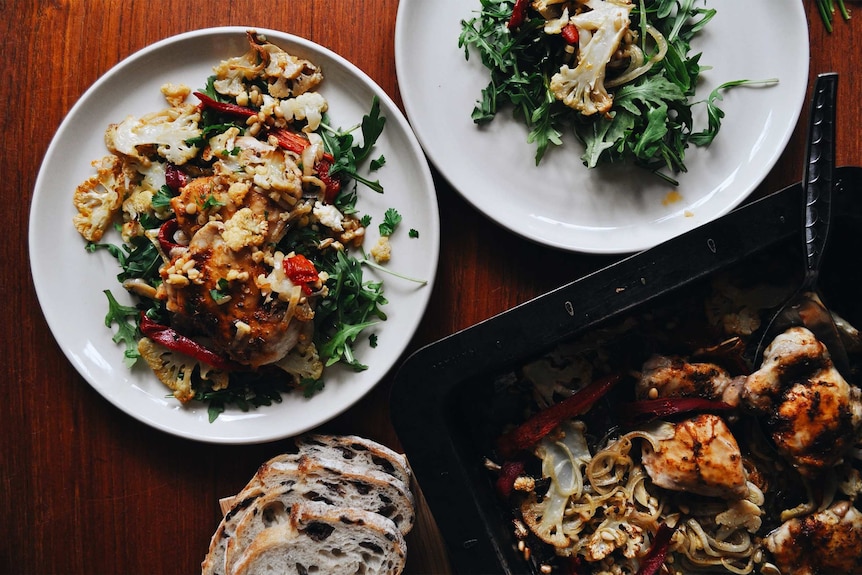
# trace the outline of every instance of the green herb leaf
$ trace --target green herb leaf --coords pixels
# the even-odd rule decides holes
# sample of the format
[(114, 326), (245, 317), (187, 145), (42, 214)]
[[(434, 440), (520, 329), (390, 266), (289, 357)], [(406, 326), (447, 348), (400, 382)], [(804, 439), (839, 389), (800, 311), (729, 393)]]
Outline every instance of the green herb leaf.
[(132, 367), (140, 356), (137, 347), (137, 343), (141, 336), (137, 321), (141, 311), (136, 307), (119, 304), (110, 290), (103, 290), (108, 300), (109, 310), (105, 318), (105, 325), (110, 328), (113, 324), (117, 324), (117, 330), (111, 339), (116, 343), (125, 345), (124, 362), (127, 367)]
[(380, 235), (383, 236), (391, 236), (402, 219), (402, 217), (398, 211), (393, 208), (386, 209), (384, 216), (384, 221), (378, 226)]

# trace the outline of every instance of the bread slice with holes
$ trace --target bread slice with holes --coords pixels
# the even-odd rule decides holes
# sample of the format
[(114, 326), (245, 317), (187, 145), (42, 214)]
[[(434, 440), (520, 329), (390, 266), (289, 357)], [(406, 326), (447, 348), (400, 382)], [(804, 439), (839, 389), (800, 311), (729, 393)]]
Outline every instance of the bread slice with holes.
[(296, 496), (344, 507), (356, 507), (378, 513), (394, 521), (404, 535), (412, 529), (415, 518), (414, 499), (409, 486), (394, 477), (372, 469), (360, 467), (337, 460), (324, 458), (322, 454), (309, 455), (304, 453), (277, 456), (264, 463), (237, 497), (240, 502), (260, 492), (282, 491), (286, 487), (293, 487)]
[(302, 502), (293, 505), (289, 513), (261, 531), (244, 550), (228, 575), (270, 575), (274, 573), (294, 575), (306, 575), (317, 573), (332, 575), (354, 575), (358, 573), (369, 575), (399, 575), (406, 565), (406, 548), (402, 534), (392, 521), (373, 512), (351, 508), (342, 508), (318, 502)]
[(264, 489), (258, 487), (245, 489), (238, 495), (232, 498), (229, 509), (224, 515), (211, 539), (208, 551), (201, 565), (201, 575), (225, 575), (225, 560), (228, 542), (232, 539), (239, 523), (255, 501), (266, 493)]
[(391, 475), (409, 486), (412, 475), (406, 456), (397, 452), (373, 440), (352, 435), (306, 434), (295, 439), (299, 452), (320, 457), (327, 460), (340, 459), (343, 463), (356, 467), (363, 467)]
[(254, 498), (235, 525), (235, 529), (227, 541), (224, 556), (225, 572), (229, 573), (241, 554), (264, 529), (283, 521), (294, 504), (311, 501), (330, 505), (334, 507), (359, 509), (375, 513), (392, 521), (404, 536), (413, 528), (415, 514), (412, 494), (403, 484), (391, 477), (374, 472), (355, 473), (352, 468), (333, 461), (325, 462), (300, 454), (295, 460), (289, 462), (284, 459), (261, 468), (256, 476), (260, 483), (250, 485), (248, 495), (263, 490), (265, 495)]

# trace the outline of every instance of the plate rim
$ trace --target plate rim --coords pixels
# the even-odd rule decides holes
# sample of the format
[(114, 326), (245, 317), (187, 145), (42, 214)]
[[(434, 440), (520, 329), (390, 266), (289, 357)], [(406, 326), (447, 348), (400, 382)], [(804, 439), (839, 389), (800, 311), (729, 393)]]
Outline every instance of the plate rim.
[[(126, 414), (152, 428), (177, 437), (212, 444), (259, 444), (292, 437), (321, 425), (348, 410), (379, 385), (398, 365), (421, 323), (433, 292), (439, 263), (440, 243), (440, 218), (435, 186), (430, 167), (415, 133), (404, 115), (389, 94), (367, 74), (345, 57), (322, 45), (298, 35), (265, 27), (250, 26), (216, 26), (190, 30), (159, 39), (123, 57), (99, 76), (77, 99), (60, 121), (41, 160), (29, 203), (27, 240), (28, 244), (30, 273), (39, 306), (50, 332), (63, 354), (80, 377), (103, 398)], [(421, 250), (429, 271), (418, 300), (412, 306), (415, 310), (399, 335), (403, 335), (407, 326), (410, 337), (393, 337), (390, 347), (391, 360), (374, 380), (347, 401), (301, 428), (283, 430), (274, 424), (268, 433), (241, 433), (234, 428), (226, 433), (216, 427), (206, 428), (212, 433), (197, 433), (146, 415), (129, 407), (127, 396), (133, 390), (113, 391), (84, 370), (81, 362), (61, 340), (62, 323), (51, 305), (46, 307), (45, 302), (55, 294), (48, 287), (47, 266), (36, 261), (34, 246), (40, 246), (38, 217), (44, 212), (38, 206), (58, 195), (49, 191), (46, 182), (51, 179), (46, 171), (60, 152), (59, 147), (74, 119), (79, 116), (112, 78), (134, 64), (179, 42), (200, 41), (221, 36), (244, 36), (248, 30), (254, 30), (280, 45), (301, 48), (328, 58), (379, 99), (389, 127), (382, 135), (397, 133), (395, 137), (409, 143), (410, 173), (429, 209), (428, 222), (433, 226), (421, 229), (424, 246)], [(253, 414), (266, 417), (266, 410), (277, 406), (264, 406)], [(178, 409), (179, 403), (166, 405), (165, 409)], [(116, 349), (117, 362), (121, 362), (122, 350)], [(117, 119), (105, 118), (105, 125)], [(92, 317), (102, 319), (100, 311)], [(218, 56), (213, 57), (213, 65), (217, 64)], [(318, 395), (336, 392), (325, 390)], [(72, 209), (71, 194), (68, 203)]]

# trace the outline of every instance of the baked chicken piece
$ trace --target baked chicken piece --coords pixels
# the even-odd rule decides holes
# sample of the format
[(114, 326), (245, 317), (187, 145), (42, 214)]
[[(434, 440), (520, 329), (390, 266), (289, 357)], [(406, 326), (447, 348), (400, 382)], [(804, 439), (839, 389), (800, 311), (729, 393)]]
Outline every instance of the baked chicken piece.
[(648, 440), (643, 443), (642, 462), (653, 483), (662, 488), (730, 499), (742, 499), (748, 494), (748, 490), (741, 452), (737, 442), (722, 418), (713, 414), (700, 414), (677, 423), (661, 423), (653, 436), (654, 444)]
[(766, 349), (761, 367), (747, 378), (741, 394), (742, 405), (763, 416), (764, 423), (779, 452), (805, 476), (810, 478), (840, 463), (862, 430), (862, 393), (859, 388), (850, 385), (835, 368), (825, 346), (805, 327), (793, 327), (776, 337)]
[(712, 363), (690, 363), (680, 358), (655, 355), (644, 364), (640, 378), (636, 385), (636, 393), (639, 399), (650, 399), (670, 397), (701, 397), (705, 399), (724, 402), (734, 406), (738, 405), (741, 387), (744, 382), (742, 378), (734, 378), (724, 369)]
[(765, 546), (772, 554), (776, 564), (783, 574), (805, 575), (862, 573), (862, 513), (846, 501), (842, 501), (821, 512), (789, 520), (767, 535), (765, 539)]

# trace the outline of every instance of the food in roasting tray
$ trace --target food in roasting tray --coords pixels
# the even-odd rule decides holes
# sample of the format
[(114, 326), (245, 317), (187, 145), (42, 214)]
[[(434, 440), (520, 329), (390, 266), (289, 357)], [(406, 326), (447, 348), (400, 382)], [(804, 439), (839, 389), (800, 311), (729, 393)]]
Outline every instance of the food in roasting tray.
[(485, 428), (490, 438), (486, 466), (500, 498), (511, 511), (511, 524), (520, 552), (536, 572), (621, 574), (686, 573), (698, 572), (784, 574), (862, 572), (862, 516), (855, 503), (862, 488), (862, 392), (852, 381), (858, 372), (861, 339), (856, 329), (840, 317), (835, 318), (854, 365), (846, 379), (835, 367), (826, 347), (803, 326), (793, 326), (774, 337), (759, 362), (752, 362), (752, 352), (769, 311), (779, 305), (796, 284), (788, 275), (799, 255), (785, 248), (712, 278), (698, 288), (567, 342), (494, 378), (495, 395), (476, 420), (497, 423)]

